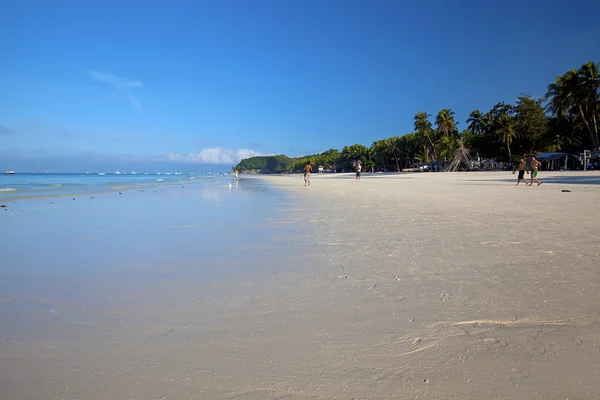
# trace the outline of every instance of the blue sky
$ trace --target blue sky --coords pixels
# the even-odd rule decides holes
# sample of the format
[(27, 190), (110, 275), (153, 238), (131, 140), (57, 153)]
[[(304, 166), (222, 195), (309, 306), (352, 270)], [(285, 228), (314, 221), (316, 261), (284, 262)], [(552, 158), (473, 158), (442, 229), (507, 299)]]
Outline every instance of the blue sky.
[(195, 1), (173, 0), (100, 1), (72, 0), (7, 0), (0, 2), (0, 169), (31, 170), (38, 168), (85, 170), (95, 167), (109, 170), (151, 169), (153, 165), (178, 170), (227, 169), (230, 164), (250, 154), (284, 153), (295, 157), (355, 143), (369, 145), (375, 140), (412, 131), (414, 114), (422, 109), (434, 115), (442, 108), (454, 109), (461, 129), (470, 110), (487, 110), (499, 101), (512, 101), (522, 93), (541, 96), (555, 77), (590, 60), (600, 60), (600, 2), (540, 0), (513, 1), (431, 1), (279, 0)]

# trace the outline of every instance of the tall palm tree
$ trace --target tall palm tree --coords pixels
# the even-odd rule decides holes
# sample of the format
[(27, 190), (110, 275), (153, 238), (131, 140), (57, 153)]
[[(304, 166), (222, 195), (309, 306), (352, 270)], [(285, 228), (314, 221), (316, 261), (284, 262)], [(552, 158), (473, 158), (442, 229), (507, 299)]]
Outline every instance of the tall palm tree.
[(398, 159), (398, 155), (400, 151), (401, 144), (400, 139), (400, 137), (394, 136), (396, 137), (391, 137), (386, 140), (386, 142), (390, 151), (394, 158), (396, 166), (396, 171), (398, 172), (400, 171), (400, 167)]
[(414, 125), (415, 131), (423, 131), (430, 130), (432, 126), (431, 121), (430, 123), (429, 118), (431, 115), (424, 111), (420, 111), (415, 115), (414, 120)]
[(500, 135), (502, 142), (506, 144), (508, 153), (509, 161), (512, 157), (510, 147), (513, 140), (517, 135), (515, 128), (515, 123), (513, 118), (506, 114), (502, 114), (495, 123), (496, 133)]
[(596, 64), (592, 62), (588, 62), (580, 68), (579, 72), (582, 82), (582, 94), (584, 105), (584, 109), (585, 113), (591, 116), (592, 127), (594, 131), (593, 134), (596, 146), (600, 148), (600, 138), (598, 134), (598, 123), (600, 119), (600, 63)]
[(454, 119), (455, 114), (452, 110), (448, 109), (442, 109), (436, 117), (435, 123), (436, 123), (438, 130), (444, 134), (444, 136), (447, 136), (455, 130), (457, 124)]
[(428, 154), (432, 154), (434, 162), (436, 158), (434, 152), (435, 146), (431, 138), (432, 129), (432, 125), (428, 118), (432, 115), (420, 110), (414, 117), (414, 127), (416, 132), (421, 136), (426, 138), (430, 147), (426, 153), (428, 158)]
[(487, 112), (482, 116), (483, 122), (483, 128), (485, 133), (493, 133), (494, 127), (494, 121), (495, 123), (494, 117), (491, 112)]
[(470, 131), (473, 133), (483, 133), (484, 129), (484, 123), (483, 116), (480, 110), (474, 110), (469, 114), (469, 118), (467, 120), (469, 132)]
[(550, 84), (547, 91), (546, 98), (549, 102), (547, 109), (556, 116), (566, 117), (569, 114), (576, 115), (582, 120), (590, 136), (591, 143), (595, 150), (600, 150), (600, 141), (598, 137), (597, 116), (599, 112), (600, 104), (599, 92), (600, 88), (600, 77), (598, 65), (591, 62), (585, 64), (578, 70), (571, 70), (556, 78), (554, 83)]

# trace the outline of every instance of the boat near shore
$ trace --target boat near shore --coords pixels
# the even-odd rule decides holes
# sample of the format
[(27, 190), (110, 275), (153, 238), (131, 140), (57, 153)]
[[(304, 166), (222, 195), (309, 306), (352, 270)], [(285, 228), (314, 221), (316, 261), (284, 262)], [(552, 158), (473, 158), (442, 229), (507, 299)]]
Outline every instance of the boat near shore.
[(16, 173), (13, 171), (5, 171), (5, 175), (11, 175)]

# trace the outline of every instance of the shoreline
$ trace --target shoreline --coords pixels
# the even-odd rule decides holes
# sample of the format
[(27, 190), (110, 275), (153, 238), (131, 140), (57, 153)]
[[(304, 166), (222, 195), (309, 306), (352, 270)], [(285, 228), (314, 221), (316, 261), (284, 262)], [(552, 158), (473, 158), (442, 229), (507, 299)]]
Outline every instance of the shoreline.
[[(210, 183), (206, 180), (189, 179), (173, 182), (156, 183), (140, 186), (125, 186), (118, 188), (108, 187), (103, 190), (92, 190), (88, 192), (80, 192), (34, 195), (23, 195), (15, 194), (11, 191), (0, 194), (0, 203), (4, 204), (9, 203), (17, 203), (23, 201), (33, 201), (50, 199), (54, 198), (77, 197), (92, 196), (110, 194), (124, 192), (152, 190), (161, 188), (173, 188), (177, 186), (191, 186)], [(220, 177), (214, 180), (213, 182), (217, 182), (226, 180)], [(17, 193), (20, 191), (16, 190), (14, 191)]]

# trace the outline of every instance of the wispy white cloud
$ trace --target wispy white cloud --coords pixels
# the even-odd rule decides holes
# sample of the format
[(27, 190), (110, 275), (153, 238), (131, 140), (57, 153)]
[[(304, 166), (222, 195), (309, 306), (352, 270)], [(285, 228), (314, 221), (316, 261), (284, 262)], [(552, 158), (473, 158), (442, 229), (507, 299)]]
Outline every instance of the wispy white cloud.
[(127, 96), (130, 102), (141, 112), (143, 111), (143, 107), (142, 106), (139, 102), (134, 95), (130, 94)]
[(124, 95), (125, 95), (130, 102), (139, 112), (143, 112), (143, 107), (134, 95), (131, 93), (132, 89), (144, 87), (141, 81), (134, 81), (105, 72), (91, 70), (87, 71), (90, 76), (98, 81), (112, 86)]
[(7, 127), (3, 126), (0, 125), (0, 135), (12, 135), (16, 132), (15, 131)]
[(227, 149), (220, 147), (206, 148), (197, 153), (192, 153), (185, 155), (174, 153), (170, 153), (166, 156), (169, 161), (193, 164), (235, 164), (243, 159), (255, 156), (260, 156), (265, 154), (249, 149), (239, 149), (235, 150), (231, 149)]

